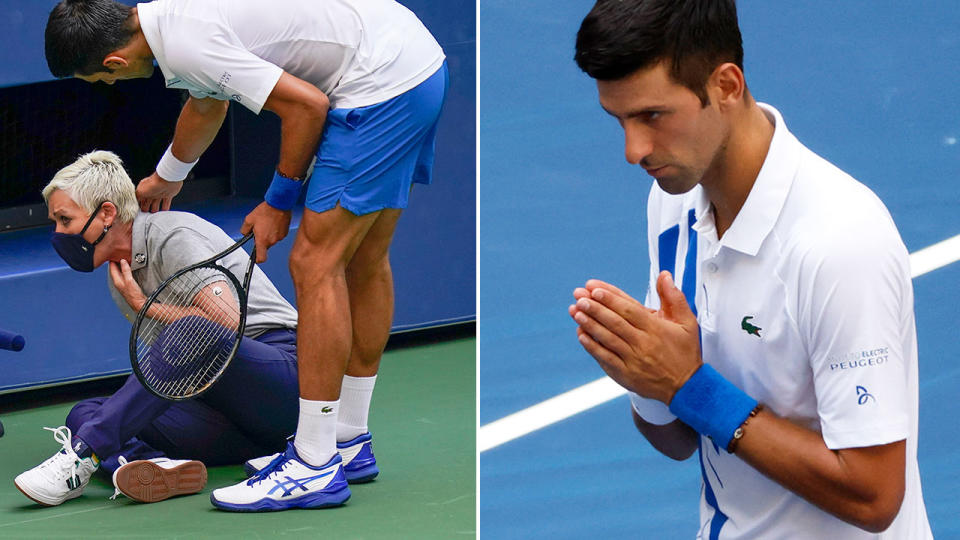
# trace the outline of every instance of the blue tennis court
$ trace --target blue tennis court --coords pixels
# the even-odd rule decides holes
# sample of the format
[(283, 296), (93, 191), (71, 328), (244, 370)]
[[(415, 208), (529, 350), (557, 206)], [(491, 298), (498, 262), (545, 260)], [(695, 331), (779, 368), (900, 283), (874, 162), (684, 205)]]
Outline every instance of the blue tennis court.
[[(641, 298), (645, 294), (647, 274), (645, 203), (651, 179), (640, 169), (624, 162), (622, 131), (598, 106), (593, 80), (580, 73), (572, 59), (575, 31), (593, 3), (589, 0), (563, 2), (486, 0), (480, 4), (480, 188), (479, 213), (480, 481), (479, 524), (482, 538), (693, 538), (697, 532), (700, 471), (695, 458), (678, 464), (656, 453), (631, 424), (627, 397), (606, 398), (596, 386), (572, 395), (573, 408), (554, 400), (537, 409), (539, 419), (498, 440), (489, 429), (492, 423), (602, 378), (602, 371), (577, 343), (573, 324), (566, 312), (573, 288), (592, 277), (604, 279)], [(744, 42), (746, 77), (753, 96), (778, 108), (799, 140), (873, 189), (890, 209), (911, 254), (960, 235), (960, 73), (960, 10), (945, 0), (917, 3), (857, 1), (767, 2), (744, 0), (738, 6)], [(941, 246), (939, 262), (914, 279), (920, 362), (919, 460), (928, 515), (936, 538), (960, 537), (960, 519), (956, 518), (954, 488), (960, 481), (957, 460), (960, 374), (957, 327), (960, 316), (960, 250), (956, 241)]]

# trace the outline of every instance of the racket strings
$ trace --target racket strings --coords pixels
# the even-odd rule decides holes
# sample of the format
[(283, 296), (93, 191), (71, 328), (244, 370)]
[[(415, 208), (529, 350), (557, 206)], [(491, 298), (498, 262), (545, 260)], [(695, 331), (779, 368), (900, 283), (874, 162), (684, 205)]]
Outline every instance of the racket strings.
[(238, 330), (241, 314), (238, 293), (232, 281), (220, 271), (213, 268), (200, 268), (186, 273), (167, 283), (157, 296), (138, 328), (136, 352), (138, 366), (146, 383), (165, 395), (182, 397), (196, 394), (216, 378), (224, 368), (240, 337)]

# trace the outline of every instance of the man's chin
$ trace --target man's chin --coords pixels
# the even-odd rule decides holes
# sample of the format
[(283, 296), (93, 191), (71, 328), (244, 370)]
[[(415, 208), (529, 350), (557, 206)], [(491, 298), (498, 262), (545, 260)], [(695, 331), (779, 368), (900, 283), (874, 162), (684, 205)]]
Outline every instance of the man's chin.
[(689, 192), (697, 183), (670, 176), (666, 176), (662, 177), (656, 177), (655, 179), (660, 189), (669, 194), (673, 195), (677, 195)]

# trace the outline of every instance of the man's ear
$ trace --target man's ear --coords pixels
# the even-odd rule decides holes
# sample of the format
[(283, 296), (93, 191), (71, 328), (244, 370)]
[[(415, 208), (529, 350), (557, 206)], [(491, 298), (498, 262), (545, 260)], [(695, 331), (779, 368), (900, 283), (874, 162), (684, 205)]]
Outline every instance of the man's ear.
[(740, 102), (743, 97), (746, 87), (744, 76), (742, 71), (736, 64), (727, 62), (717, 67), (708, 79), (707, 85), (711, 100), (719, 104), (721, 108), (725, 108)]
[(119, 68), (127, 67), (129, 63), (127, 59), (116, 52), (107, 55), (104, 59), (102, 65), (112, 70), (115, 70)]

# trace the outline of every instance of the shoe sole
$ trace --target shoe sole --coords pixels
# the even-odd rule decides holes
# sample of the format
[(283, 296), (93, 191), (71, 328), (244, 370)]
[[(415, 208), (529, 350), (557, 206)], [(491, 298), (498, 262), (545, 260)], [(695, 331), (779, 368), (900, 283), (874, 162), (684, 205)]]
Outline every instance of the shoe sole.
[(221, 510), (236, 512), (270, 512), (297, 509), (312, 509), (329, 508), (341, 506), (351, 497), (351, 492), (345, 484), (342, 488), (332, 492), (322, 492), (304, 496), (289, 501), (269, 499), (264, 499), (248, 504), (239, 504), (229, 503), (217, 500), (212, 492), (210, 500), (213, 506)]
[(205, 465), (198, 461), (189, 461), (169, 469), (161, 467), (153, 462), (145, 460), (131, 462), (118, 470), (115, 479), (116, 486), (124, 495), (138, 502), (147, 503), (158, 502), (176, 496), (197, 493), (205, 487), (207, 480), (207, 471)]
[(379, 470), (375, 462), (355, 470), (347, 470), (345, 466), (344, 471), (346, 479), (349, 484), (359, 484), (371, 482), (378, 476)]
[(38, 494), (30, 493), (29, 490), (24, 488), (15, 480), (15, 485), (22, 494), (35, 503), (45, 507), (50, 507), (57, 506), (68, 500), (79, 497), (82, 491), (81, 489), (75, 493), (70, 493), (64, 498), (60, 500), (46, 500), (48, 501), (41, 500), (42, 497)]

